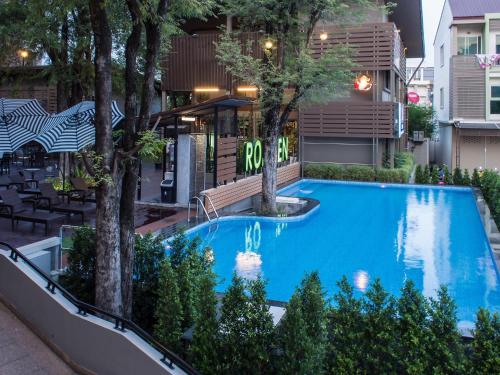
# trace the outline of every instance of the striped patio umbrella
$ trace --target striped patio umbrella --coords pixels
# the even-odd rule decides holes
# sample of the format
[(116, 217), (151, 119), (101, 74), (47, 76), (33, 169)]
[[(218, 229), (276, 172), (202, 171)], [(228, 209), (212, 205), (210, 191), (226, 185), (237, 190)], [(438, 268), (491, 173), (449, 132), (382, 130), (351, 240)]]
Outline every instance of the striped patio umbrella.
[[(43, 125), (40, 134), (36, 139), (37, 142), (41, 143), (47, 152), (76, 152), (95, 142), (95, 129), (94, 125), (95, 105), (94, 101), (84, 101), (60, 113), (50, 116)], [(117, 104), (113, 100), (112, 105), (112, 124), (114, 128), (124, 117), (118, 108)]]
[(35, 139), (40, 132), (42, 127), (49, 115), (42, 107), (38, 101), (34, 99), (12, 99), (0, 98), (0, 154), (7, 152), (13, 152), (25, 144)]

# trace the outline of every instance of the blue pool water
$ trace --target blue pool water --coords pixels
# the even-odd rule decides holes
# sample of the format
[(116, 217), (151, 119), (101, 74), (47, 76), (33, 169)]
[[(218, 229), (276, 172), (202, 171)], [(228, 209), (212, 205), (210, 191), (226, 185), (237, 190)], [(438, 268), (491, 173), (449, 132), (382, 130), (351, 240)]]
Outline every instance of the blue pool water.
[(314, 198), (320, 201), (320, 206), (304, 218), (294, 221), (250, 217), (221, 219), (217, 224), (199, 226), (188, 232), (189, 237), (200, 236), (206, 245), (214, 249), (215, 271), (221, 279), (219, 290), (224, 291), (230, 283), (233, 272), (251, 278), (261, 274), (267, 281), (268, 299), (287, 301), (306, 272), (317, 270), (329, 296), (337, 290), (336, 282), (345, 274), (359, 293), (363, 293), (371, 281), (379, 277), (386, 289), (397, 295), (404, 281), (411, 278), (425, 296), (435, 296), (438, 286), (446, 283), (458, 306), (458, 315), (462, 326), (470, 326), (479, 305), (500, 312), (500, 281), (482, 225), (471, 189), (326, 182), (311, 180), (302, 180), (281, 191), (279, 195)]

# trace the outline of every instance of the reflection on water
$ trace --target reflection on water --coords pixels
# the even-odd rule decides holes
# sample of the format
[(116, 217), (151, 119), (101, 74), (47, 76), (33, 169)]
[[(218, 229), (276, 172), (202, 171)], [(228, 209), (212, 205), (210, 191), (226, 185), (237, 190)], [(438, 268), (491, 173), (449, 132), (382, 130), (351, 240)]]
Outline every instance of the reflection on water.
[(256, 253), (252, 251), (248, 251), (242, 252), (238, 252), (236, 256), (236, 263), (235, 270), (237, 275), (248, 280), (254, 280), (263, 275), (261, 270), (262, 264), (261, 255)]
[(367, 272), (362, 270), (360, 270), (354, 273), (354, 284), (356, 288), (360, 291), (364, 293), (366, 290), (368, 286), (369, 282), (369, 276)]

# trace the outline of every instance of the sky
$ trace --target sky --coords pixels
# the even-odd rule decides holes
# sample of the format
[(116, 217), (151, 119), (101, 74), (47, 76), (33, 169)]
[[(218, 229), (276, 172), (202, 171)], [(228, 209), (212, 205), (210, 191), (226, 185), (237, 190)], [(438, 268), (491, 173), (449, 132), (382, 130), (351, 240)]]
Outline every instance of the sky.
[[(439, 22), (442, 10), (445, 0), (422, 0), (423, 8), (424, 33), (425, 39), (425, 47), (426, 55), (425, 66), (433, 66), (434, 60), (434, 48), (433, 44), (435, 35)], [(409, 61), (418, 64), (420, 61), (420, 59), (409, 59)]]

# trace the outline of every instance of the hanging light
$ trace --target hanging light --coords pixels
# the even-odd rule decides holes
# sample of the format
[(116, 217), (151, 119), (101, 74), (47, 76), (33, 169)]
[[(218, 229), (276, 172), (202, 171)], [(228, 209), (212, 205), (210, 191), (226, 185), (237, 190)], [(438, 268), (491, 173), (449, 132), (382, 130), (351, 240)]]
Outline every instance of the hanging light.
[(357, 77), (354, 84), (354, 88), (357, 90), (362, 91), (367, 91), (371, 90), (372, 86), (373, 86), (372, 79), (369, 75), (365, 74), (362, 74)]
[(20, 50), (19, 52), (19, 56), (24, 59), (26, 59), (27, 58), (29, 54), (27, 50)]
[(267, 39), (264, 44), (265, 49), (270, 50), (268, 49), (272, 49), (274, 45), (272, 40), (271, 39)]
[(320, 33), (320, 40), (324, 41), (328, 38), (328, 34), (324, 31)]
[(195, 122), (196, 120), (196, 118), (195, 117), (183, 116), (181, 118), (182, 121), (191, 122)]

